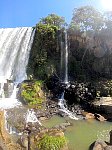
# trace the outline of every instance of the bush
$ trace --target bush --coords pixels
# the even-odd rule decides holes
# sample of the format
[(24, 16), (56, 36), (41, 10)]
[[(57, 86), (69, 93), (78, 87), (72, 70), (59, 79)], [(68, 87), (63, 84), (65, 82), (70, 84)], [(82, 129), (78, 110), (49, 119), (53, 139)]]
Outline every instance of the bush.
[(41, 150), (59, 150), (65, 145), (66, 141), (65, 137), (51, 136), (46, 134), (37, 144), (38, 149)]
[(44, 95), (42, 91), (43, 82), (41, 81), (36, 81), (31, 84), (32, 83), (23, 83), (22, 86), (22, 90), (21, 94), (22, 98), (26, 101), (25, 102), (31, 105), (37, 105), (38, 107), (42, 107), (41, 106), (45, 99)]

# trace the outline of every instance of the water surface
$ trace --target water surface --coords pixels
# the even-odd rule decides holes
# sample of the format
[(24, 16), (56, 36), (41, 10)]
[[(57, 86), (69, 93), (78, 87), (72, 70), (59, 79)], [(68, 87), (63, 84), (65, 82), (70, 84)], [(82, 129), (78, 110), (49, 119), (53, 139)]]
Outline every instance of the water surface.
[[(108, 122), (101, 122), (94, 120), (81, 120), (75, 121), (77, 120), (66, 119), (73, 124), (72, 125), (72, 126), (67, 127), (67, 130), (65, 131), (65, 135), (69, 143), (69, 149), (72, 150), (88, 150), (89, 146), (96, 140), (99, 138), (107, 141), (109, 140), (109, 136), (108, 134), (109, 132), (112, 128), (112, 123)], [(52, 127), (56, 125), (66, 121), (64, 118), (58, 116), (54, 116), (49, 120), (47, 120), (43, 122), (44, 126), (48, 127)]]

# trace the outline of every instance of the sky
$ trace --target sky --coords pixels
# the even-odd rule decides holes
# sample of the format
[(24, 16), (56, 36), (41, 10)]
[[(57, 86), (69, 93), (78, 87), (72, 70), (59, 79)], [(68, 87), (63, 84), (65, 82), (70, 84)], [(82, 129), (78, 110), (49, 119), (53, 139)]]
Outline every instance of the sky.
[(49, 14), (54, 13), (60, 16), (66, 17), (65, 18), (66, 22), (69, 23), (70, 23), (72, 17), (73, 11), (74, 8), (78, 8), (78, 7), (87, 5), (91, 5), (100, 10), (101, 10), (101, 6), (100, 1), (102, 0), (0, 0), (0, 28), (21, 27), (30, 27), (34, 26), (39, 22), (42, 17), (46, 17)]

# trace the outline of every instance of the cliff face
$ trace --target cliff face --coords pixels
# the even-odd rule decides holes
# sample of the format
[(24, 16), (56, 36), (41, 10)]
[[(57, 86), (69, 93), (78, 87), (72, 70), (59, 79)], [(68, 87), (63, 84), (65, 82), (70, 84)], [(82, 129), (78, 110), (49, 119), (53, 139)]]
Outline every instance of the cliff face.
[(69, 76), (75, 77), (78, 78), (81, 76), (90, 77), (94, 77), (94, 78), (98, 77), (102, 77), (111, 78), (112, 74), (112, 67), (111, 69), (112, 63), (112, 37), (110, 36), (103, 35), (100, 33), (101, 34), (93, 33), (89, 33), (86, 35), (83, 34), (85, 33), (79, 33), (78, 35), (71, 33), (69, 33), (69, 55)]
[[(80, 31), (79, 33), (75, 33), (68, 30), (68, 49), (69, 53), (68, 58), (68, 70), (69, 78), (74, 79), (79, 79), (81, 78), (82, 80), (93, 77), (94, 78), (98, 77), (102, 77), (111, 78), (112, 74), (112, 67), (111, 69), (112, 63), (112, 37), (107, 31), (107, 35), (106, 33), (86, 33), (86, 34)], [(61, 70), (61, 52), (64, 51), (65, 47), (65, 41), (64, 32), (62, 35), (60, 32), (56, 34), (55, 41), (51, 41), (54, 42), (51, 44), (47, 38), (46, 36), (44, 40), (45, 41), (41, 41), (37, 32), (36, 32), (35, 36), (30, 55), (30, 57), (27, 71), (29, 75), (31, 75), (35, 78), (44, 80), (50, 76), (55, 73), (60, 77), (61, 77), (63, 70)]]

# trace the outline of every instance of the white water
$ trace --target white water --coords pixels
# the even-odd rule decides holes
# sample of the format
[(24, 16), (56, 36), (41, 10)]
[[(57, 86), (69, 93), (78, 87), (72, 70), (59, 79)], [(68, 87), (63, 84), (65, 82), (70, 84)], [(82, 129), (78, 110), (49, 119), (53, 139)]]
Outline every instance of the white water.
[(58, 109), (68, 115), (71, 119), (78, 120), (78, 118), (74, 115), (76, 114), (74, 114), (66, 108), (65, 104), (64, 103), (65, 99), (64, 101), (64, 93), (63, 91), (61, 98), (60, 100), (59, 98), (59, 103), (58, 104), (60, 107), (60, 109)]
[(36, 123), (37, 122), (41, 125), (42, 125), (38, 119), (37, 118), (35, 113), (33, 109), (27, 111), (26, 119), (26, 123), (31, 122), (32, 123)]
[(68, 82), (68, 37), (66, 29), (65, 31), (65, 41), (63, 41), (65, 42), (61, 41), (61, 70), (60, 68), (61, 72), (61, 77), (63, 82), (67, 84)]
[[(24, 80), (27, 79), (26, 70), (26, 69), (28, 62), (30, 50), (32, 45), (35, 32), (35, 29), (33, 32), (33, 28), (29, 27), (30, 28), (24, 27), (20, 28), (14, 28), (0, 29), (0, 97), (1, 95), (0, 102), (0, 109), (9, 109), (15, 107), (21, 106), (22, 104), (17, 100), (16, 96), (18, 91), (17, 86), (20, 83)], [(35, 123), (33, 122), (38, 122), (41, 126), (41, 124), (37, 118), (34, 111), (32, 110), (28, 110), (26, 117), (26, 123), (30, 122)], [(10, 126), (7, 122), (7, 114), (6, 110), (4, 114), (5, 116), (5, 126), (7, 130), (8, 130), (10, 134), (14, 133), (18, 134), (22, 134), (23, 133), (19, 133), (15, 127)], [(12, 93), (9, 98), (5, 98), (5, 94), (4, 90), (7, 86), (8, 92), (11, 90), (9, 85), (10, 85), (9, 81), (7, 80), (11, 80), (13, 81), (13, 85), (11, 82), (11, 84), (13, 88)]]
[[(1, 95), (0, 102), (0, 107), (1, 109), (5, 109), (12, 108), (21, 104), (16, 98), (17, 88), (16, 88), (18, 83), (20, 83), (24, 80), (27, 79), (26, 70), (27, 65), (29, 57), (30, 50), (33, 42), (33, 39), (35, 31), (33, 31), (33, 28), (29, 27), (24, 27), (20, 28), (12, 28), (0, 29), (0, 97)], [(7, 80), (12, 80), (15, 84), (11, 95), (9, 98), (5, 98), (4, 89), (4, 84), (7, 84), (7, 88), (8, 86)]]
[(21, 106), (21, 104), (17, 99), (7, 98), (3, 98), (5, 99), (1, 98), (0, 99), (0, 109), (8, 109), (13, 108), (19, 106)]
[[(64, 80), (63, 82), (66, 84), (66, 87), (69, 87), (68, 76), (68, 39), (67, 30), (65, 30), (65, 48), (63, 52), (63, 42), (61, 42), (61, 70), (64, 71)], [(64, 112), (66, 114), (72, 119), (78, 120), (78, 118), (74, 115), (76, 114), (74, 114), (70, 111), (68, 110), (64, 103), (65, 99), (64, 101), (64, 93), (63, 91), (61, 98), (59, 99), (59, 103), (58, 104), (60, 107), (60, 111)], [(64, 67), (64, 70), (63, 69)]]
[(16, 94), (18, 90), (17, 87), (17, 85), (14, 85), (14, 88), (12, 93), (10, 97), (8, 98), (2, 98), (4, 97), (0, 98), (0, 109), (8, 109), (20, 106), (22, 105), (21, 102), (18, 101), (18, 99), (16, 99)]
[(31, 36), (32, 38), (33, 29), (29, 27), (30, 28), (24, 27), (20, 28), (12, 28), (0, 29), (0, 77), (5, 80), (6, 79), (12, 80), (16, 82), (21, 82), (27, 78), (26, 71), (26, 67), (28, 62), (29, 54), (31, 46), (32, 41)]
[(67, 85), (68, 81), (68, 42), (67, 31), (65, 29), (65, 78), (64, 83), (66, 83)]

